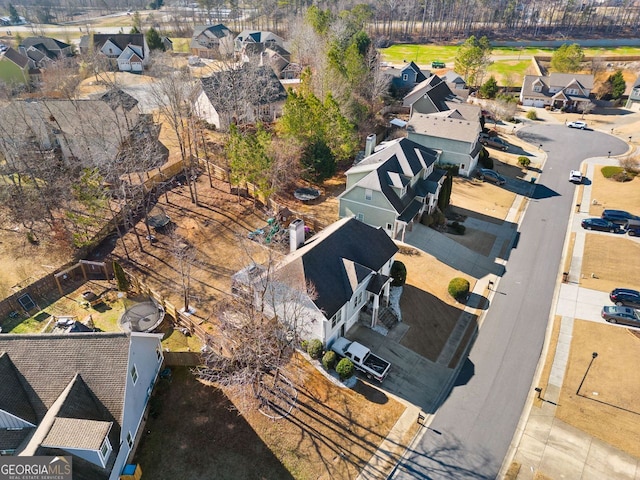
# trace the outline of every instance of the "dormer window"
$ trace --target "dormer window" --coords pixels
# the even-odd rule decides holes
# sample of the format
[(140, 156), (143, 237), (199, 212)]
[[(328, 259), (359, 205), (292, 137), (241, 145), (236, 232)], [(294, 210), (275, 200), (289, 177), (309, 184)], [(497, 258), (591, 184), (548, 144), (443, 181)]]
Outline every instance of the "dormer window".
[(408, 73), (407, 75), (406, 73), (402, 75), (403, 82), (404, 81), (408, 81), (408, 76), (409, 78)]
[(542, 86), (540, 84), (536, 84), (535, 86), (534, 84), (533, 90), (534, 92), (538, 92), (538, 93), (542, 91)]
[(105, 465), (106, 465), (109, 457), (112, 450), (112, 447), (108, 438), (106, 436), (100, 448), (100, 454), (101, 462)]
[(405, 196), (407, 192), (407, 188), (406, 185), (402, 187), (401, 192), (401, 196)]

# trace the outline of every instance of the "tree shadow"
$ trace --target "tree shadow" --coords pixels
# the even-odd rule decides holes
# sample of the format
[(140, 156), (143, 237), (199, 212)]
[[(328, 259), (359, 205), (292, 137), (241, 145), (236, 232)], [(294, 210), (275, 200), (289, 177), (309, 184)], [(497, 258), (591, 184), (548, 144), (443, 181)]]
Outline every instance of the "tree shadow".
[(389, 400), (388, 396), (382, 391), (362, 381), (358, 381), (355, 387), (353, 390), (362, 395), (369, 401), (373, 403), (380, 404), (386, 404)]

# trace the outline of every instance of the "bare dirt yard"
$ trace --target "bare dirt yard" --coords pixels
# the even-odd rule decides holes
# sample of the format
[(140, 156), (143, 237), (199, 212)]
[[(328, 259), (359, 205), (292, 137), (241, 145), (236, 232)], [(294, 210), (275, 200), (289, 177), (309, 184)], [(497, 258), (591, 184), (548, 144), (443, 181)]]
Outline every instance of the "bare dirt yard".
[[(235, 480), (240, 478), (291, 479), (353, 479), (375, 451), (404, 410), (404, 406), (374, 387), (359, 381), (355, 389), (337, 388), (304, 359), (298, 357), (289, 366), (288, 377), (299, 377), (297, 405), (288, 417), (274, 421), (257, 412), (244, 412), (240, 417), (234, 407), (234, 398), (225, 396), (222, 391), (198, 382), (186, 368), (174, 368), (171, 384), (162, 381), (151, 400), (151, 417), (134, 461), (141, 464), (145, 477), (193, 479), (210, 478)], [(407, 432), (390, 454), (398, 459), (415, 433), (417, 426)], [(380, 472), (383, 479), (388, 472)]]
[[(574, 324), (571, 349), (556, 416), (560, 419), (636, 457), (640, 457), (640, 410), (638, 403), (640, 392), (637, 369), (629, 366), (635, 365), (640, 357), (640, 338), (637, 331), (633, 332), (625, 328), (617, 328), (593, 322), (577, 320)], [(591, 352), (597, 352), (598, 355), (585, 377), (587, 367), (592, 358)], [(584, 383), (577, 393), (578, 387), (584, 377)]]

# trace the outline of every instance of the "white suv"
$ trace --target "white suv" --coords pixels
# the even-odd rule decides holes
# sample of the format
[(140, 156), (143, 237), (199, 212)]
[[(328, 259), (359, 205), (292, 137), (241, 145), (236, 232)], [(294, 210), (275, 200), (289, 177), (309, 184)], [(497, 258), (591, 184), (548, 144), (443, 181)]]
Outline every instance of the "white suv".
[(580, 171), (576, 170), (572, 170), (570, 171), (569, 180), (570, 182), (578, 184), (582, 183), (582, 175)]

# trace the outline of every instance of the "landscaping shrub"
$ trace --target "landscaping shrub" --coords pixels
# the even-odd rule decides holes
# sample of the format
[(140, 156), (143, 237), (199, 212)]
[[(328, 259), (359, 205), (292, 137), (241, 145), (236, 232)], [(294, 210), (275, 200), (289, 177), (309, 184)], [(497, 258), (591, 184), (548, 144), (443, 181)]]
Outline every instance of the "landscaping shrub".
[(113, 269), (115, 278), (117, 283), (117, 287), (119, 291), (124, 292), (128, 291), (130, 285), (126, 274), (120, 264), (113, 260)]
[(623, 168), (618, 166), (606, 166), (601, 169), (602, 175), (606, 178), (611, 178), (615, 175), (620, 173), (623, 172)]
[(616, 174), (611, 177), (614, 180), (618, 182), (625, 182), (630, 181), (634, 178), (626, 172), (624, 171), (623, 171)]
[(465, 279), (460, 277), (456, 277), (450, 281), (448, 288), (448, 293), (454, 298), (459, 301), (465, 299), (469, 293), (470, 286), (469, 281)]
[(351, 360), (347, 358), (342, 358), (338, 363), (336, 367), (336, 371), (342, 380), (345, 380), (353, 376), (354, 372), (354, 366)]
[(311, 358), (315, 359), (319, 359), (321, 357), (323, 350), (323, 346), (322, 342), (318, 339), (314, 339), (308, 342), (307, 351)]
[(483, 147), (479, 154), (479, 162), (482, 168), (493, 169), (494, 165), (494, 162), (486, 148)]
[(526, 118), (532, 120), (536, 120), (538, 119), (537, 114), (535, 110), (529, 110), (526, 115)]
[(332, 351), (327, 351), (324, 355), (322, 359), (322, 363), (325, 369), (330, 370), (334, 368), (335, 368), (337, 361), (337, 357), (336, 353)]
[(519, 156), (517, 160), (520, 165), (525, 168), (528, 168), (531, 162), (531, 161), (528, 157), (524, 156)]
[(458, 222), (456, 221), (455, 221), (448, 225), (449, 229), (450, 228), (451, 232), (458, 235), (462, 235), (465, 233), (466, 227)]
[(392, 286), (403, 286), (406, 281), (407, 271), (406, 267), (402, 262), (398, 261), (394, 261), (391, 267), (390, 274), (393, 279), (391, 285)]
[(435, 210), (437, 211), (434, 211), (432, 215), (433, 215), (434, 223), (437, 225), (444, 225), (446, 222), (446, 218), (444, 214), (444, 213), (439, 210)]
[(308, 351), (309, 340), (302, 340), (300, 344), (301, 349), (306, 352)]
[(425, 212), (425, 213), (422, 214), (421, 218), (420, 223), (426, 226), (430, 226), (432, 225), (434, 220), (432, 215)]

